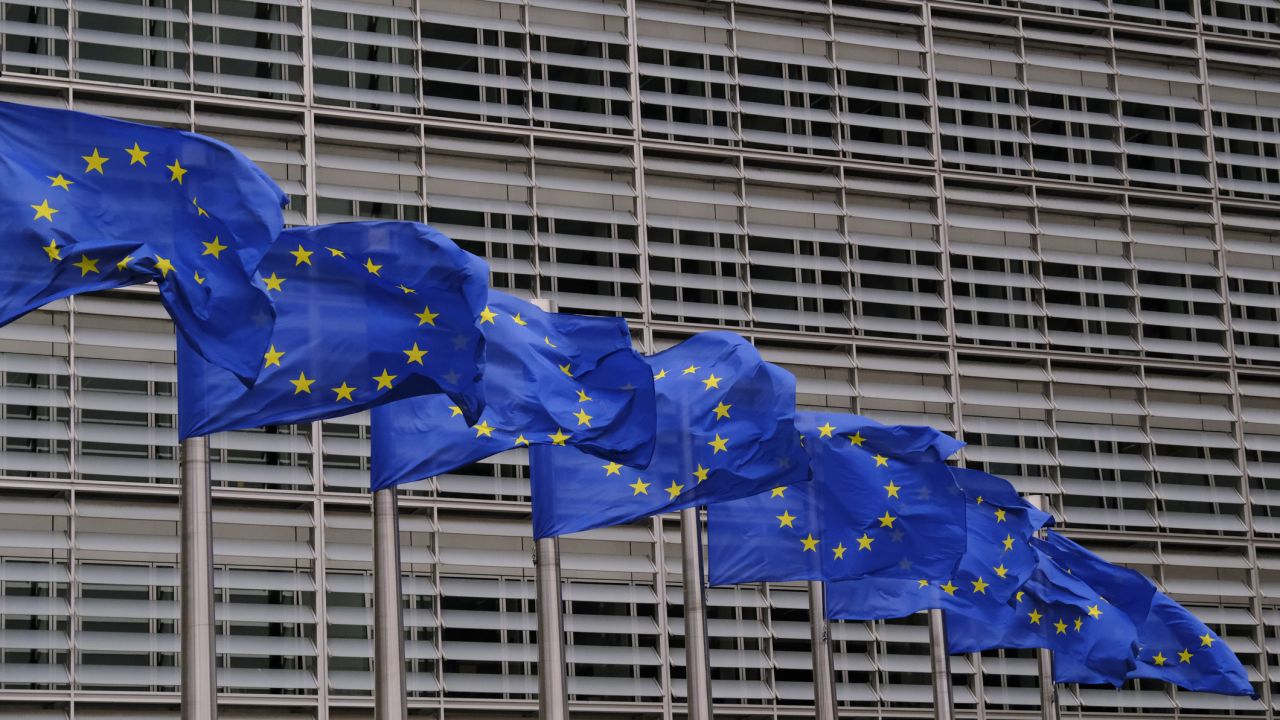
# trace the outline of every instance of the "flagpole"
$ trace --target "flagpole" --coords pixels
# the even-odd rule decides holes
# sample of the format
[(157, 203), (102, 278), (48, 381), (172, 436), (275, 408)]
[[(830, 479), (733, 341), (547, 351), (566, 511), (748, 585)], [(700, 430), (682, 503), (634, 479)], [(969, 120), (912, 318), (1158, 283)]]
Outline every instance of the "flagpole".
[(808, 581), (812, 653), (814, 697), (815, 701), (815, 720), (837, 720), (837, 695), (834, 677), (832, 650), (830, 635), (830, 624), (826, 617), (824, 584), (820, 581)]
[(374, 659), (374, 720), (405, 720), (407, 713), (403, 620), (401, 592), (401, 567), (397, 497), (395, 486), (372, 493), (373, 511)]
[(182, 454), (180, 500), (181, 536), (181, 707), (183, 720), (217, 720), (217, 700), (213, 568), (210, 467), (208, 438), (204, 436), (184, 439), (181, 445)]
[(930, 650), (932, 668), (935, 714), (936, 720), (954, 720), (951, 674), (947, 646), (947, 639), (943, 612), (940, 608), (928, 610)]
[(702, 538), (699, 509), (695, 507), (680, 510), (681, 528), (683, 593), (684, 600), (687, 691), (687, 720), (711, 720), (713, 707), (710, 683), (709, 662), (709, 646), (707, 630), (705, 594), (705, 572), (702, 553)]
[[(1058, 695), (1056, 685), (1053, 679), (1053, 663), (1052, 652), (1048, 649), (1042, 648), (1037, 650), (1041, 713), (1042, 720), (1058, 720), (1060, 716)], [(1048, 512), (1046, 498), (1042, 495), (1033, 495), (1025, 497), (1027, 501), (1040, 510)]]
[[(558, 537), (536, 539), (534, 552), (535, 574), (535, 601), (537, 617), (539, 719), (544, 720), (568, 720), (566, 660), (561, 581), (561, 567)], [(554, 301), (540, 298), (530, 301), (537, 307), (548, 312), (554, 312), (556, 308)]]

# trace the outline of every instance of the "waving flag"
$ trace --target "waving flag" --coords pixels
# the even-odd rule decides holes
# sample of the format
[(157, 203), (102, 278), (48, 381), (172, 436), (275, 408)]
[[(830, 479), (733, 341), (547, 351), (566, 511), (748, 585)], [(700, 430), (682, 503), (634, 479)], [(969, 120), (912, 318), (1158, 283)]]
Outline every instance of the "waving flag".
[(802, 435), (813, 482), (774, 488), (764, 494), (708, 508), (709, 574), (711, 584), (771, 581), (839, 579), (874, 575), (910, 579), (950, 574), (964, 551), (965, 529), (964, 500), (944, 461), (964, 444), (927, 426), (885, 426), (858, 415), (798, 412), (796, 430)]
[(523, 300), (492, 289), (480, 325), (487, 338), (483, 387), (487, 406), (479, 422), (469, 427), (457, 406), (443, 396), (423, 396), (378, 407), (372, 414), (372, 488), (376, 490), (441, 474), (505, 450), (542, 444), (569, 445), (631, 465), (648, 465), (654, 449), (655, 403), (653, 374), (641, 356), (634, 351), (625, 320), (546, 312)]
[(444, 393), (465, 418), (476, 420), (483, 409), (481, 382), (485, 341), (479, 328), (487, 295), (487, 266), (429, 226), (404, 222), (339, 223), (286, 230), (260, 265), (274, 302), (277, 315), (265, 352), (242, 346), (240, 354), (253, 355), (259, 374), (253, 387), (243, 387), (233, 375), (205, 360), (180, 337), (178, 352), (179, 431), (182, 437), (259, 426), (310, 421), (352, 413), (394, 400), (422, 394)]
[(254, 277), (255, 268), (283, 226), (282, 206), (288, 199), (276, 184), (239, 152), (217, 141), (192, 133), (131, 123), (87, 114), (0, 102), (0, 236), (4, 243), (5, 266), (0, 272), (0, 325), (56, 299), (79, 293), (156, 281), (164, 304), (186, 345), (246, 383), (258, 374), (261, 352), (267, 348), (272, 310), (263, 284)]
[(535, 537), (546, 537), (622, 523), (660, 513), (744, 497), (781, 485), (789, 485), (807, 480), (807, 460), (794, 428), (795, 379), (791, 374), (762, 360), (755, 348), (734, 333), (710, 332), (695, 336), (666, 351), (647, 357), (656, 393), (657, 437), (652, 461), (645, 467), (629, 467), (615, 460), (603, 460), (573, 447), (535, 446), (530, 452)]

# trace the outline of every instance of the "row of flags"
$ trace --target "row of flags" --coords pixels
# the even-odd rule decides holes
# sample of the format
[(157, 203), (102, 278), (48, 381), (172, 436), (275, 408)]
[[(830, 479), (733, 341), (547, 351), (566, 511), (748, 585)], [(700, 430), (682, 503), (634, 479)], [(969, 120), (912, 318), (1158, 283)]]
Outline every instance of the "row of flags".
[(952, 653), (999, 648), (1047, 648), (1055, 651), (1055, 681), (1120, 684), (1139, 677), (1166, 681), (1191, 689), (1257, 697), (1245, 670), (1224, 641), (1140, 574), (1111, 564), (1049, 529), (1053, 518), (1030, 504), (1000, 477), (946, 464), (964, 444), (929, 427), (883, 425), (857, 415), (795, 411), (795, 379), (735, 333), (705, 331), (653, 356), (637, 354), (625, 321), (546, 312), (526, 301), (488, 287), (488, 265), (428, 226), (404, 222), (349, 223), (283, 230), (284, 193), (242, 154), (207, 137), (71, 112), (0, 103), (0, 228), (9, 261), (0, 271), (0, 325), (62, 296), (154, 281), (178, 330), (179, 428), (182, 438), (257, 426), (314, 421), (369, 410), (372, 423), (372, 490), (432, 477), (510, 449), (529, 449), (535, 537), (551, 537), (706, 505), (711, 583), (825, 580), (829, 618), (859, 620), (902, 617), (924, 609), (945, 609)]

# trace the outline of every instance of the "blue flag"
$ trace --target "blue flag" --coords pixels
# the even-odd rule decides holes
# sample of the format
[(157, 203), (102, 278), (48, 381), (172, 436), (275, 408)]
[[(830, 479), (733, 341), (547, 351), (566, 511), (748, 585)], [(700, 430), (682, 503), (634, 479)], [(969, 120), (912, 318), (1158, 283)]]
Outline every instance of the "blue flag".
[(272, 309), (263, 286), (253, 272), (283, 226), (282, 206), (288, 199), (275, 183), (240, 153), (220, 142), (193, 133), (129, 123), (87, 114), (0, 102), (0, 236), (3, 240), (5, 265), (0, 275), (0, 325), (52, 301), (69, 295), (155, 281), (180, 336), (200, 355), (246, 382), (256, 376), (261, 362), (248, 356), (260, 354), (267, 347)]
[(827, 614), (830, 619), (865, 620), (904, 617), (920, 610), (941, 608), (962, 612), (972, 607), (1007, 603), (1030, 577), (1039, 560), (1030, 543), (1036, 531), (1052, 522), (1052, 518), (1023, 499), (1007, 481), (979, 470), (949, 467), (949, 471), (964, 494), (967, 537), (963, 541), (964, 553), (955, 572), (944, 575), (921, 575), (914, 578), (872, 577), (827, 584)]
[(1091, 682), (1110, 681), (1118, 685), (1133, 667), (1137, 645), (1137, 628), (1127, 615), (1081, 578), (1076, 577), (1041, 550), (1043, 543), (1033, 539), (1032, 547), (1037, 557), (1036, 567), (1025, 585), (1007, 602), (974, 602), (962, 611), (946, 612), (948, 651), (954, 654), (981, 651), (996, 648), (1047, 648), (1054, 652), (1055, 682)]
[(648, 365), (633, 349), (625, 320), (545, 312), (526, 301), (492, 289), (480, 327), (486, 334), (485, 374), (483, 380), (486, 409), (479, 422), (470, 427), (460, 416), (461, 411), (446, 397), (424, 396), (381, 406), (372, 412), (372, 490), (376, 490), (441, 474), (505, 450), (541, 444), (570, 445), (626, 465), (647, 466), (654, 450), (655, 406), (654, 381)]
[(296, 228), (284, 231), (260, 266), (278, 314), (265, 353), (246, 346), (239, 351), (253, 357), (260, 374), (252, 388), (241, 386), (233, 375), (204, 360), (181, 337), (178, 348), (179, 431), (182, 438), (227, 430), (316, 420), (353, 413), (393, 400), (421, 394), (445, 393), (465, 418), (477, 420), (484, 404), (480, 381), (483, 368), (484, 339), (479, 327), (486, 306), (488, 273), (486, 264), (428, 226), (405, 222), (367, 222)]
[[(1175, 684), (1188, 690), (1257, 697), (1246, 670), (1225, 642), (1189, 611), (1156, 589), (1151, 581), (1136, 571), (1111, 564), (1058, 533), (1049, 533), (1045, 541), (1037, 545), (1060, 565), (1069, 569), (1073, 576), (1089, 584), (1127, 615), (1138, 629), (1138, 652), (1135, 665), (1126, 677), (1161, 680)], [(1056, 660), (1055, 673), (1060, 672), (1072, 682), (1120, 684), (1123, 678), (1099, 677), (1072, 657), (1063, 657)]]
[(828, 580), (870, 576), (906, 578), (949, 576), (965, 549), (965, 502), (944, 461), (964, 444), (927, 426), (886, 426), (857, 415), (798, 412), (796, 430), (803, 436), (812, 482), (790, 487), (776, 487), (760, 495), (708, 508), (709, 577), (712, 585), (759, 581)]
[(651, 370), (656, 394), (657, 436), (652, 461), (642, 469), (599, 458), (572, 447), (536, 446), (530, 450), (534, 537), (548, 537), (627, 522), (651, 515), (748, 496), (781, 485), (803, 482), (807, 476), (806, 458), (795, 429), (795, 379), (790, 373), (762, 360), (755, 348), (736, 334), (708, 331), (645, 359)]

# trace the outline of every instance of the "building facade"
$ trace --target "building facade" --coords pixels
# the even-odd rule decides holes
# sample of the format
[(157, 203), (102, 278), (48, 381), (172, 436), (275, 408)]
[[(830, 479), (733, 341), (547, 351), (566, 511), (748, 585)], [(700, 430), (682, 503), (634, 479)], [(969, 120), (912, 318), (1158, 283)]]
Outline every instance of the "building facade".
[[(290, 223), (382, 218), (428, 221), (491, 262), (493, 286), (556, 300), (562, 310), (625, 316), (640, 348), (658, 350), (699, 329), (732, 328), (798, 376), (801, 406), (860, 412), (888, 422), (928, 423), (965, 439), (964, 463), (1010, 478), (1025, 493), (1043, 494), (1068, 534), (1153, 578), (1230, 641), (1263, 694), (1260, 702), (1189, 693), (1145, 681), (1120, 690), (1062, 687), (1068, 717), (1273, 717), (1280, 679), (1280, 4), (1272, 0), (684, 0), (388, 0), (7, 0), (0, 5), (1, 99), (78, 109), (210, 134), (245, 150), (291, 194)], [(0, 330), (0, 718), (177, 718), (177, 480), (173, 330), (149, 287), (60, 301)], [(371, 718), (371, 540), (366, 416), (213, 437), (219, 680), (224, 718)], [(413, 718), (512, 719), (536, 714), (536, 654), (526, 458), (515, 453), (406, 488), (401, 501), (407, 663)], [(681, 718), (685, 686), (678, 524), (672, 517), (565, 538), (563, 548), (572, 701), (578, 718)], [(806, 600), (801, 585), (712, 588), (710, 630), (718, 717), (787, 718), (813, 714)], [(851, 718), (931, 718), (925, 624), (918, 617), (883, 623), (839, 623), (833, 629), (840, 700)], [(961, 718), (1038, 718), (1034, 655), (1010, 650), (952, 659)]]

